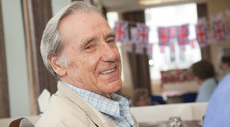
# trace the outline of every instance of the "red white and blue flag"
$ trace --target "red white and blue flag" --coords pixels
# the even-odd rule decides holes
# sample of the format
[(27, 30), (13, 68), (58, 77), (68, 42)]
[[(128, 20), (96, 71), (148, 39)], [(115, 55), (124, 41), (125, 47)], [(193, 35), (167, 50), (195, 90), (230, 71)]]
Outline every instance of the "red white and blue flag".
[(221, 41), (226, 40), (228, 35), (227, 30), (227, 28), (224, 22), (222, 13), (219, 13), (211, 16), (212, 26), (213, 33), (214, 35), (213, 34), (214, 38), (218, 41)]
[(138, 23), (137, 24), (137, 38), (138, 42), (139, 42), (145, 47), (147, 47), (148, 42), (149, 38), (149, 27), (144, 24)]
[(186, 43), (187, 45), (189, 42), (188, 35), (189, 37), (189, 25), (188, 24), (184, 24), (186, 25), (177, 26), (177, 40), (180, 46), (184, 47)]
[(227, 31), (226, 26), (222, 21), (215, 21), (217, 22), (213, 22), (212, 29), (214, 34), (214, 38), (219, 41), (222, 41), (227, 39), (228, 35)]
[(128, 41), (128, 23), (124, 21), (117, 21), (116, 20), (115, 25), (114, 29), (113, 29), (116, 34), (116, 42), (120, 42), (123, 43), (127, 41)]
[(208, 33), (208, 29), (207, 24), (197, 24), (196, 26), (195, 24), (196, 34), (196, 38), (198, 42), (201, 47), (204, 46), (206, 46), (207, 45), (209, 40)]
[(159, 45), (161, 46), (165, 46), (169, 44), (170, 41), (171, 43), (171, 37), (172, 39), (171, 34), (170, 30), (171, 31), (170, 27), (158, 27), (157, 29), (158, 33)]

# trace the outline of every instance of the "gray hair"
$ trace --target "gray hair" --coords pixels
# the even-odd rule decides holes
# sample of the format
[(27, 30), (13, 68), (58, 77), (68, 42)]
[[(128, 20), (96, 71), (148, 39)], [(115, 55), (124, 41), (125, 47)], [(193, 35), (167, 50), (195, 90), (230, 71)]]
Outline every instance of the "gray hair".
[(50, 19), (46, 26), (42, 36), (40, 48), (40, 50), (42, 57), (44, 63), (46, 67), (58, 81), (60, 78), (58, 74), (54, 71), (49, 62), (49, 59), (53, 56), (57, 57), (58, 58), (56, 62), (56, 64), (60, 64), (59, 65), (63, 63), (66, 65), (68, 64), (68, 61), (65, 56), (63, 52), (64, 50), (64, 42), (61, 37), (59, 33), (59, 29), (58, 28), (62, 20), (66, 17), (77, 12), (94, 12), (104, 17), (95, 7), (87, 3), (79, 1), (75, 1), (77, 2), (73, 2), (65, 7), (61, 10), (54, 16)]

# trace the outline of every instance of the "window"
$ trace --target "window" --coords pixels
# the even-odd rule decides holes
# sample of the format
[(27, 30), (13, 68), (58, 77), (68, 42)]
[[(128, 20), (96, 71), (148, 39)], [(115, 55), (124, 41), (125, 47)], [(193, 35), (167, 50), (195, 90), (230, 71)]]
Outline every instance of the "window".
[(150, 27), (149, 42), (154, 44), (152, 57), (149, 62), (150, 66), (151, 79), (154, 80), (159, 80), (161, 76), (160, 75), (160, 71), (163, 70), (181, 69), (190, 67), (192, 63), (193, 63), (200, 60), (201, 59), (201, 55), (200, 50), (198, 43), (194, 41), (195, 47), (196, 48), (192, 48), (190, 45), (186, 45), (184, 50), (179, 46), (176, 40), (173, 41), (175, 49), (175, 51), (173, 54), (170, 50), (170, 47), (168, 46), (165, 47), (165, 52), (163, 53), (160, 52), (160, 48), (158, 42), (158, 38), (157, 27), (164, 26), (162, 27), (171, 26), (177, 26), (185, 24), (189, 24), (190, 34), (188, 39), (193, 40), (196, 38), (195, 27), (196, 22), (197, 24), (197, 11), (196, 4), (183, 4), (185, 5), (181, 5), (162, 7), (146, 9), (145, 11), (146, 25)]

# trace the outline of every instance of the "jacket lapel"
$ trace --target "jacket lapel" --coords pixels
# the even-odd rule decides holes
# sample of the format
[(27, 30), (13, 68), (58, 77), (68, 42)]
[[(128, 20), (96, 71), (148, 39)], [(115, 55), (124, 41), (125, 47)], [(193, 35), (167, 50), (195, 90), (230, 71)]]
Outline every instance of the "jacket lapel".
[(58, 92), (67, 98), (78, 106), (81, 110), (87, 114), (87, 115), (95, 125), (102, 127), (107, 126), (113, 127), (114, 125), (106, 118), (96, 109), (92, 106), (87, 103), (83, 100), (82, 100), (80, 96), (75, 93), (62, 83), (59, 80), (58, 85)]

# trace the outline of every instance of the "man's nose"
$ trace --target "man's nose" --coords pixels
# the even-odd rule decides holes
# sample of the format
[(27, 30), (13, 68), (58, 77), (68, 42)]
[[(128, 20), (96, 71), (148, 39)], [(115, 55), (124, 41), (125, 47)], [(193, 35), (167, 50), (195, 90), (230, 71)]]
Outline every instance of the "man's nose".
[(115, 44), (115, 46), (111, 46), (106, 43), (102, 45), (100, 51), (101, 49), (101, 60), (107, 62), (111, 62), (115, 61), (117, 56), (116, 57), (116, 52), (117, 48)]

